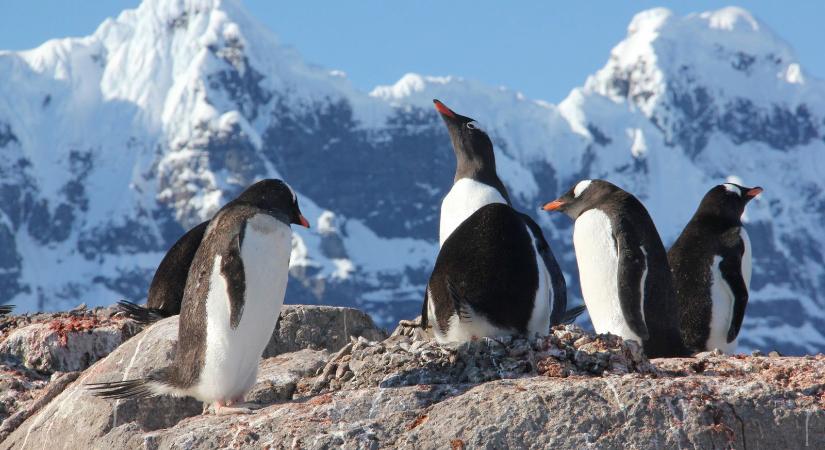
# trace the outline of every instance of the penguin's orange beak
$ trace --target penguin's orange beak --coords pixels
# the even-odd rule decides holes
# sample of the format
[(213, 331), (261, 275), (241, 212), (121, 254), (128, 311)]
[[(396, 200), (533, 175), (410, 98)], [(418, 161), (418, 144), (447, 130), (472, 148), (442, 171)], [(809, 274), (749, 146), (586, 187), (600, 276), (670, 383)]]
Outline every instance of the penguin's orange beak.
[(440, 101), (436, 99), (433, 100), (435, 107), (439, 113), (448, 117), (453, 118), (455, 117), (455, 113)]
[(760, 187), (754, 187), (746, 192), (746, 196), (753, 198), (763, 192), (763, 189)]
[(300, 225), (307, 228), (310, 228), (310, 224), (308, 220), (301, 214), (300, 216), (299, 214)]
[(566, 202), (559, 200), (555, 200), (553, 201), (548, 203), (543, 206), (543, 210), (548, 211), (554, 211), (558, 209), (563, 206)]

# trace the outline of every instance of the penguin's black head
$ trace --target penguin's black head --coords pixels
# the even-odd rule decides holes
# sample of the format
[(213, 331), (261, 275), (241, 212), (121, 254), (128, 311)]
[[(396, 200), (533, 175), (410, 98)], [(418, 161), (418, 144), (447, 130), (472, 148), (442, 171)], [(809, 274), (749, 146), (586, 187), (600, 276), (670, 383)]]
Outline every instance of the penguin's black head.
[(278, 179), (266, 179), (255, 183), (242, 192), (238, 198), (232, 202), (238, 204), (246, 204), (262, 210), (267, 214), (272, 216), (288, 224), (297, 224), (309, 228), (310, 224), (300, 211), (296, 194), (288, 184)]
[[(479, 170), (488, 170), (495, 174), (495, 159), (491, 139), (478, 122), (471, 118), (456, 113), (438, 100), (434, 99), (435, 108), (440, 114), (445, 123), (449, 133), (458, 164), (456, 179), (466, 176), (471, 177)], [(458, 173), (465, 171), (469, 173)]]
[(562, 196), (555, 200), (544, 205), (543, 208), (546, 211), (556, 211), (563, 212), (575, 221), (582, 213), (600, 204), (607, 197), (616, 192), (624, 192), (618, 187), (607, 181), (598, 179), (590, 180), (589, 179), (580, 181)]
[(702, 200), (696, 214), (701, 217), (720, 219), (727, 223), (737, 224), (741, 223), (741, 217), (747, 204), (764, 190), (760, 187), (755, 187), (751, 188), (732, 183), (725, 183), (716, 186), (709, 190)]

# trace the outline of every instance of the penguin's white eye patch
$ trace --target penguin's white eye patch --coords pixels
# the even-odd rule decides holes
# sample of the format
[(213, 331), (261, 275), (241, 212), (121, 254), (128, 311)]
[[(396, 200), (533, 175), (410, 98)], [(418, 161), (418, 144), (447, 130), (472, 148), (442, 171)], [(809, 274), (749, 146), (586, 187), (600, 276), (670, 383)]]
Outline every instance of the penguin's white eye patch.
[(723, 184), (723, 185), (727, 191), (736, 194), (736, 195), (741, 197), (742, 193), (740, 188), (734, 184), (728, 183)]
[(593, 180), (583, 180), (576, 184), (576, 185), (574, 189), (574, 197), (577, 198), (588, 188), (592, 181)]
[(291, 187), (290, 185), (285, 182), (284, 183), (284, 184), (290, 192), (292, 196), (293, 202), (297, 202), (297, 196), (295, 192)]
[(466, 124), (466, 128), (473, 130), (478, 130), (483, 132), (485, 131), (477, 121), (471, 121)]

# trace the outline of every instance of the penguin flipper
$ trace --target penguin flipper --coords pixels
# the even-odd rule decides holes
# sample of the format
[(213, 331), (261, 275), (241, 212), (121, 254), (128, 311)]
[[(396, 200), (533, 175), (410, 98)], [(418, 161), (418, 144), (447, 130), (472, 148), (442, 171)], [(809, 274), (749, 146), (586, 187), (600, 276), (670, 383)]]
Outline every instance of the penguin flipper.
[(244, 306), (244, 297), (246, 288), (244, 266), (241, 254), (241, 250), (243, 242), (245, 223), (238, 234), (233, 237), (221, 259), (221, 273), (227, 284), (227, 294), (229, 298), (230, 308), (230, 325), (232, 329), (237, 328), (241, 318)]
[(124, 312), (126, 316), (141, 324), (150, 324), (167, 317), (172, 316), (161, 309), (145, 307), (126, 300), (122, 300), (117, 303), (119, 311)]
[(451, 282), (449, 278), (446, 278), (446, 286), (456, 314), (460, 322), (466, 322), (470, 321), (470, 317), (469, 306), (465, 298), (459, 294), (457, 289)]
[(723, 279), (728, 285), (733, 296), (733, 304), (731, 321), (727, 335), (727, 343), (734, 342), (740, 331), (749, 297), (748, 289), (742, 274), (741, 264), (742, 265), (741, 255), (744, 251), (744, 244), (740, 242), (737, 249), (735, 248), (732, 254), (724, 256), (718, 265)]
[(586, 305), (580, 305), (567, 310), (561, 318), (561, 324), (572, 324), (577, 318), (580, 315), (586, 310)]
[(647, 282), (648, 263), (646, 255), (642, 247), (637, 245), (632, 245), (628, 241), (637, 241), (633, 239), (624, 239), (620, 237), (631, 233), (632, 228), (626, 227), (623, 233), (614, 233), (614, 240), (616, 240), (618, 261), (618, 293), (622, 313), (630, 329), (644, 341), (649, 339), (649, 332), (643, 317), (642, 310), (647, 287), (642, 285), (643, 280)]
[(5, 305), (0, 305), (0, 315), (4, 315), (8, 314), (13, 310), (14, 306), (14, 305), (7, 304)]
[[(530, 230), (535, 240), (537, 250), (549, 273), (551, 280), (551, 294), (552, 300), (550, 321), (552, 326), (563, 323), (569, 323), (576, 319), (574, 315), (568, 322), (568, 314), (572, 311), (566, 311), (567, 305), (567, 293), (566, 282), (560, 267), (556, 260), (548, 243), (544, 237), (541, 229), (535, 221), (527, 214), (519, 213), (523, 220)], [(576, 315), (581, 314), (580, 310)]]
[(421, 315), (420, 327), (424, 330), (426, 330), (428, 326), (428, 288), (425, 287), (424, 299), (423, 300)]

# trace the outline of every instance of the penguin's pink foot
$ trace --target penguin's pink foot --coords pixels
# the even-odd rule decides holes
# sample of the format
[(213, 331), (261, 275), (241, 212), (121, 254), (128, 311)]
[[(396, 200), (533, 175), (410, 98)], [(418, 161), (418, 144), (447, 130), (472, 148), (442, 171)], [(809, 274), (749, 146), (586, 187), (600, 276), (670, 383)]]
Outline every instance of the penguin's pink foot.
[(251, 414), (254, 412), (250, 409), (239, 405), (235, 405), (229, 406), (226, 402), (220, 401), (214, 403), (215, 415), (223, 416), (223, 415), (246, 414)]

